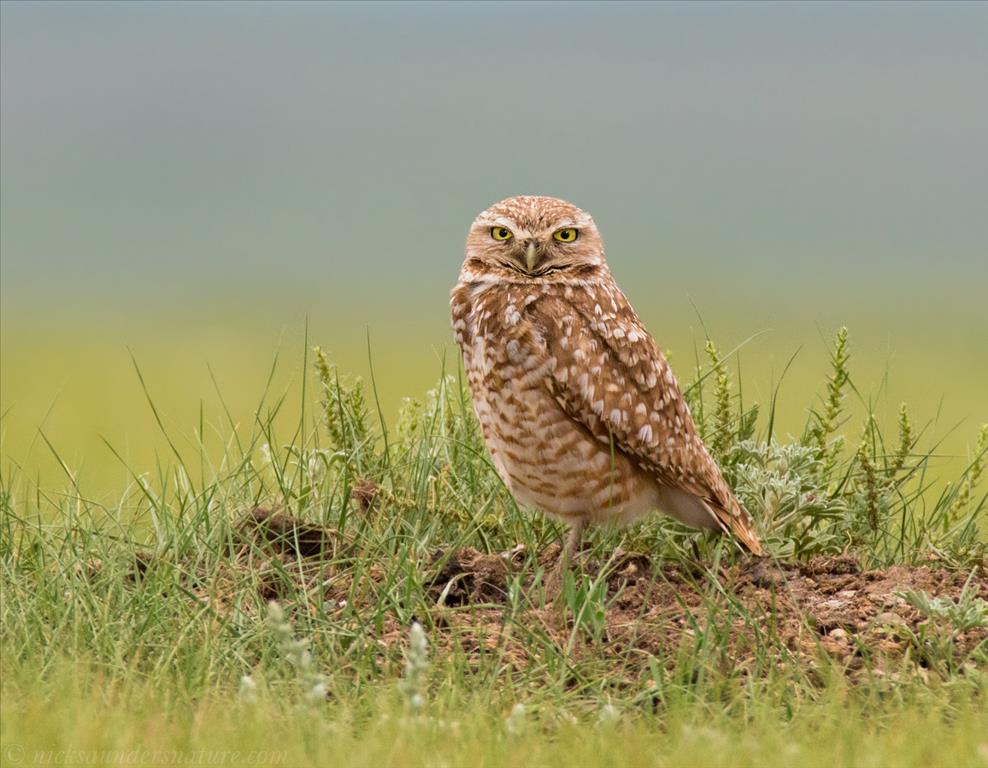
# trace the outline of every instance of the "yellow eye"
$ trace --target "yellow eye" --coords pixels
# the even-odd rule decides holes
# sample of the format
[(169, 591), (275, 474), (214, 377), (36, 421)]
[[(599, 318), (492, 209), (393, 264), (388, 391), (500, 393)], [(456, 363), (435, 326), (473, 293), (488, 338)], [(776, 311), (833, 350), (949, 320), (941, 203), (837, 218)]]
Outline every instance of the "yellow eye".
[(574, 242), (578, 236), (578, 231), (574, 228), (565, 228), (558, 230), (553, 234), (553, 238), (558, 242), (569, 243)]
[(491, 230), (491, 235), (494, 240), (501, 241), (505, 241), (510, 240), (513, 236), (512, 232), (508, 229), (504, 227), (493, 227)]

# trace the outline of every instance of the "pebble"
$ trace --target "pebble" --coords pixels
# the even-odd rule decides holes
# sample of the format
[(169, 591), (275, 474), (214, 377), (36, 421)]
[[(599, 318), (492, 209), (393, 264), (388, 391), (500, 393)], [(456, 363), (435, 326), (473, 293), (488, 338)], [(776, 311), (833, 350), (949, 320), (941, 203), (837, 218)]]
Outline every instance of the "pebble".
[(895, 613), (891, 612), (882, 612), (874, 618), (873, 623), (879, 625), (896, 626), (900, 626), (906, 623), (902, 617)]

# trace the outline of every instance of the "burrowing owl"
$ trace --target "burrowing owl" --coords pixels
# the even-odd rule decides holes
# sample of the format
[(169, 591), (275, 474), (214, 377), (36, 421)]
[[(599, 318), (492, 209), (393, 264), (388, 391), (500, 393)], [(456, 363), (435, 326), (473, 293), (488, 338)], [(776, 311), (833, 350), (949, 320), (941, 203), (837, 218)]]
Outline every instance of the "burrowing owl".
[(559, 566), (565, 569), (587, 523), (628, 523), (656, 508), (689, 525), (729, 531), (755, 555), (763, 552), (750, 518), (734, 496), (700, 438), (670, 366), (614, 280), (605, 261), (602, 241), (591, 215), (555, 197), (520, 196), (496, 203), (474, 219), (466, 243), (466, 255), (451, 301), (454, 335), (462, 351), (475, 408), (496, 468), (517, 501), (570, 524), (571, 530)]

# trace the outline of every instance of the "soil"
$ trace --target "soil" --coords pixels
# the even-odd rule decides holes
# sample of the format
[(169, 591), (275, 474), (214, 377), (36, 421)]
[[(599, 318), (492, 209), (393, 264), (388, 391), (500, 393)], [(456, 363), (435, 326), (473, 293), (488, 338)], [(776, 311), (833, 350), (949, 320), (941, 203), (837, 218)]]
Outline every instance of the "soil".
[[(548, 640), (575, 657), (619, 661), (625, 674), (636, 664), (641, 675), (647, 674), (649, 658), (674, 659), (680, 654), (703, 655), (704, 663), (757, 673), (768, 664), (797, 660), (808, 673), (833, 665), (850, 675), (897, 675), (907, 668), (923, 676), (948, 664), (954, 672), (970, 664), (973, 649), (988, 650), (988, 627), (958, 631), (943, 620), (931, 620), (907, 603), (903, 593), (924, 591), (931, 597), (958, 599), (966, 587), (968, 595), (988, 601), (988, 578), (980, 569), (964, 572), (949, 569), (934, 560), (919, 566), (897, 565), (884, 570), (864, 570), (853, 556), (817, 557), (797, 564), (750, 558), (708, 573), (704, 564), (655, 563), (644, 553), (617, 552), (608, 565), (606, 611), (595, 623), (574, 631), (572, 613), (542, 602), (541, 591), (529, 589), (534, 574), (523, 546), (489, 555), (470, 548), (435, 551), (424, 565), (432, 605), (418, 619), (427, 626), (433, 647), (464, 653), (479, 664), (481, 655), (496, 651), (506, 666), (522, 668), (544, 652), (539, 643)], [(385, 587), (386, 575), (379, 567), (369, 567), (355, 586), (352, 574), (362, 569), (342, 567), (359, 559), (355, 544), (331, 530), (256, 508), (237, 526), (242, 548), (226, 569), (199, 577), (193, 590), (222, 614), (226, 588), (249, 572), (262, 598), (276, 599), (298, 594), (299, 581), (327, 605), (342, 607), (349, 600), (377, 605), (376, 592)], [(383, 647), (405, 643), (408, 629), (392, 617), (374, 640)], [(507, 622), (510, 583), (521, 584), (521, 596), (513, 622)], [(584, 556), (573, 567), (596, 578), (602, 565)], [(539, 554), (539, 563), (548, 571), (558, 559), (558, 544)], [(140, 578), (152, 564), (138, 557), (134, 576)], [(712, 633), (722, 642), (707, 643)]]

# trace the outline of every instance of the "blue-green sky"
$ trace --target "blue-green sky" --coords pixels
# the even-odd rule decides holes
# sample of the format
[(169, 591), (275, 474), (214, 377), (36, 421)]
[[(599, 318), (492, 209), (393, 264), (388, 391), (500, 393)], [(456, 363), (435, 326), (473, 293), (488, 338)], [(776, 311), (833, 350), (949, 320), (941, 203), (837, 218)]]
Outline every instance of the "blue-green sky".
[(470, 218), (493, 200), (518, 192), (566, 196), (596, 214), (618, 274), (672, 275), (759, 283), (785, 272), (812, 283), (829, 267), (889, 271), (941, 283), (945, 270), (961, 284), (988, 274), (988, 4), (645, 4), (284, 4), (4, 3), (2, 13), (2, 242), (5, 301), (33, 304), (44, 296), (98, 289), (114, 296), (189, 290), (212, 293), (232, 284), (310, 298), (344, 280), (349, 300), (450, 283)]

